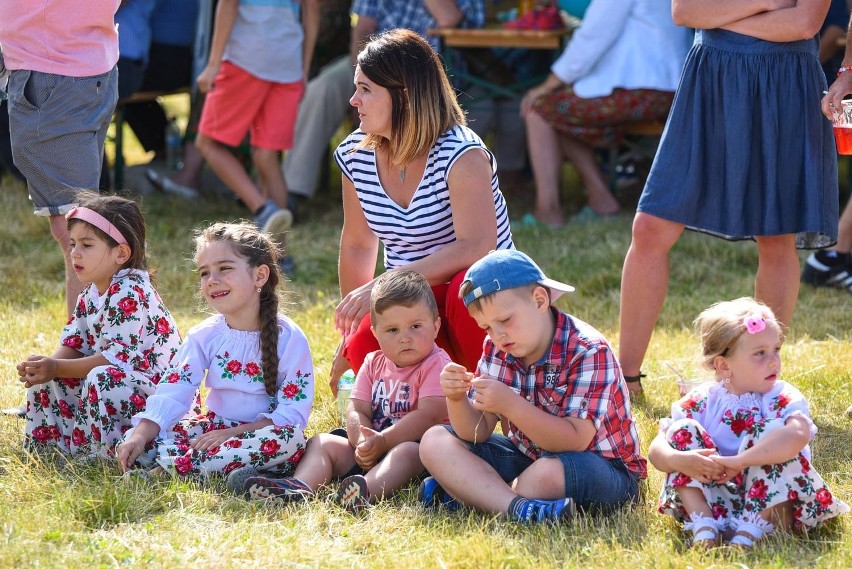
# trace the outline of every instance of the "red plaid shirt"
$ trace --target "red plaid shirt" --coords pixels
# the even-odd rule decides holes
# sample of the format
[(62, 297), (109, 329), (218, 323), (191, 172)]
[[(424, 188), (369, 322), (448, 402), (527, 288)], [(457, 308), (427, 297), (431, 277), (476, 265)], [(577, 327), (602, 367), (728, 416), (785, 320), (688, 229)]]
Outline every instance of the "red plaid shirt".
[[(644, 479), (647, 475), (646, 461), (639, 453), (638, 433), (631, 415), (629, 397), (620, 367), (606, 339), (593, 327), (552, 307), (556, 320), (556, 328), (551, 350), (537, 362), (525, 369), (521, 361), (509, 354), (498, 350), (490, 339), (486, 339), (482, 358), (478, 366), (478, 375), (497, 379), (510, 387), (523, 398), (552, 415), (592, 420), (597, 431), (587, 449), (609, 460), (620, 459), (629, 470)], [(534, 460), (540, 457), (541, 449), (509, 420), (508, 436), (519, 450)], [(470, 396), (473, 401), (473, 389)]]

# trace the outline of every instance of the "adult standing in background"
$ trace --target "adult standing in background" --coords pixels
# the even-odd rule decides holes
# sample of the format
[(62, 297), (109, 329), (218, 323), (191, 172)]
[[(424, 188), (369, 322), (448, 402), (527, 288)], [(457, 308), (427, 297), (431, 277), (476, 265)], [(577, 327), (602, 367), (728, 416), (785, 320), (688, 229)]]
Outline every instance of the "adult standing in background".
[(640, 368), (666, 295), (669, 276), (669, 252), (686, 227), (730, 240), (755, 239), (758, 256), (754, 296), (769, 306), (784, 326), (791, 322), (799, 291), (799, 259), (796, 248), (821, 248), (836, 242), (838, 218), (837, 163), (830, 122), (823, 116), (819, 104), (827, 84), (818, 59), (818, 32), (828, 10), (828, 0), (672, 0), (672, 14), (676, 24), (697, 28), (694, 45), (687, 59), (666, 128), (637, 209), (632, 230), (632, 241), (623, 266), (620, 311), (620, 362), (632, 393), (641, 391)]
[[(331, 139), (350, 110), (349, 99), (353, 92), (353, 79), (356, 56), (372, 34), (395, 28), (406, 28), (426, 37), (426, 29), (438, 27), (481, 27), (484, 22), (484, 0), (409, 0), (402, 2), (395, 0), (353, 0), (352, 11), (358, 18), (352, 33), (349, 54), (338, 58), (323, 68), (317, 76), (308, 82), (305, 94), (299, 109), (295, 127), (294, 145), (286, 154), (282, 167), (290, 197), (290, 210), (296, 208), (297, 200), (311, 198), (316, 191), (320, 168)], [(437, 38), (426, 38), (433, 42), (433, 47), (437, 47)]]
[(75, 274), (69, 255), (70, 248), (65, 216), (76, 201), (75, 193), (80, 189), (96, 190), (99, 185), (106, 133), (117, 100), (118, 88), (118, 36), (114, 21), (120, 0), (100, 0), (96, 2), (73, 0), (46, 0), (39, 2), (0, 0), (0, 42), (6, 65), (11, 71), (9, 79), (9, 119), (14, 162), (26, 179), (35, 214), (49, 218), (51, 233), (63, 253), (65, 265), (66, 304), (69, 315), (83, 286)]
[(611, 192), (598, 164), (595, 149), (619, 144), (624, 136), (624, 129), (632, 122), (665, 119), (668, 114), (683, 64), (692, 42), (692, 31), (673, 24), (670, 3), (657, 0), (593, 0), (564, 52), (552, 65), (551, 73), (544, 82), (528, 91), (521, 102), (521, 113), (526, 122), (528, 150), (536, 185), (535, 221), (551, 226), (562, 226), (564, 219), (559, 201), (563, 157), (567, 157), (580, 174), (589, 201), (579, 215), (588, 219), (617, 214), (620, 205)]

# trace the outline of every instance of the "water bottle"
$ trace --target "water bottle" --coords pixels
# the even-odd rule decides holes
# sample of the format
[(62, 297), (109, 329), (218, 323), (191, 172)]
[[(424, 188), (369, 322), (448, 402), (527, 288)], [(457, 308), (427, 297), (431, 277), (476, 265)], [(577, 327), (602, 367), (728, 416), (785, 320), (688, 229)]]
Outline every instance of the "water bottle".
[(346, 424), (346, 416), (351, 392), (354, 385), (356, 375), (351, 369), (347, 369), (340, 377), (338, 383), (338, 396), (337, 394), (338, 409), (344, 425)]
[(180, 131), (175, 118), (171, 117), (168, 121), (165, 134), (166, 156), (167, 167), (171, 170), (175, 170), (179, 169), (181, 160), (181, 149), (182, 139)]

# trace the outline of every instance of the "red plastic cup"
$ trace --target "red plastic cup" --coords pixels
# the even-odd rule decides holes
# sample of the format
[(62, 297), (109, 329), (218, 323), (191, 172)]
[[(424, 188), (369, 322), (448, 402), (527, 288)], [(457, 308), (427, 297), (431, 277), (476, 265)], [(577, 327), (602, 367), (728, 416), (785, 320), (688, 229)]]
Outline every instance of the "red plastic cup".
[(841, 111), (834, 114), (833, 127), (837, 150), (840, 155), (852, 155), (852, 100), (843, 100)]

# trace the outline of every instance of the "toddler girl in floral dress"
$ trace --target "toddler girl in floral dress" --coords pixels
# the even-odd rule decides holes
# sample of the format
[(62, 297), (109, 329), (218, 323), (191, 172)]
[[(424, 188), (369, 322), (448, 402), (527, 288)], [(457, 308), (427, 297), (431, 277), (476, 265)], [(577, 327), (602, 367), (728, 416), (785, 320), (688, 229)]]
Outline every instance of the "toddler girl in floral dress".
[[(138, 458), (144, 467), (157, 466), (181, 476), (231, 472), (249, 465), (259, 470), (287, 471), (297, 462), (305, 447), (304, 433), (314, 396), (313, 366), (307, 340), (298, 326), (288, 317), (278, 314), (277, 286), (280, 280), (277, 247), (268, 236), (251, 225), (218, 223), (203, 231), (197, 239), (196, 256), (202, 294), (210, 306), (218, 313), (192, 328), (144, 412), (132, 417), (133, 427), (117, 450), (118, 463), (124, 472), (132, 468)], [(205, 376), (208, 390), (206, 415), (185, 419), (197, 390)]]
[(136, 202), (120, 197), (81, 193), (79, 206), (71, 209), (66, 216), (70, 238), (70, 258), (75, 272), (82, 282), (89, 284), (82, 292), (60, 338), (60, 347), (50, 356), (32, 355), (17, 366), (20, 381), (27, 387), (25, 447), (32, 450), (54, 447), (66, 454), (84, 456), (108, 456), (131, 425), (131, 416), (145, 408), (147, 396), (151, 395), (181, 343), (175, 322), (150, 282), (147, 266), (144, 218)]
[(747, 548), (775, 529), (806, 530), (849, 510), (848, 506), (831, 494), (824, 481), (812, 466), (809, 442), (817, 432), (804, 397), (798, 389), (780, 379), (781, 365), (779, 354), (782, 340), (780, 326), (769, 308), (749, 297), (715, 304), (700, 314), (696, 321), (701, 340), (705, 366), (715, 371), (716, 381), (703, 384), (672, 405), (672, 417), (661, 420), (659, 433), (651, 444), (648, 457), (654, 466), (667, 474), (660, 499), (659, 511), (685, 521), (684, 528), (692, 532), (694, 546), (708, 547), (719, 546), (722, 536), (731, 535), (730, 544)]

